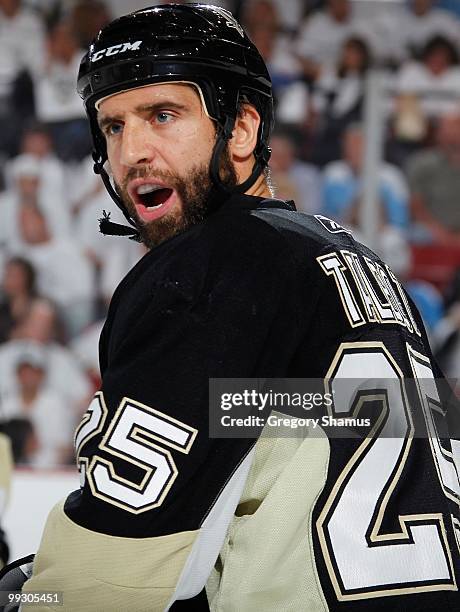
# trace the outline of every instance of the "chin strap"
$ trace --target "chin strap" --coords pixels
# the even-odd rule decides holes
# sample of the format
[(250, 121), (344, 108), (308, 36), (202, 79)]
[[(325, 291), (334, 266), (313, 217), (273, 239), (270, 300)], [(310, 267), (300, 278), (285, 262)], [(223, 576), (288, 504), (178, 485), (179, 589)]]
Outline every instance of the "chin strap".
[(119, 196), (111, 183), (110, 178), (107, 172), (104, 168), (104, 162), (102, 162), (96, 152), (93, 152), (94, 166), (94, 172), (100, 175), (107, 191), (113, 200), (121, 211), (131, 227), (110, 221), (110, 214), (103, 210), (103, 217), (99, 219), (99, 230), (103, 235), (122, 236), (126, 236), (134, 241), (141, 242), (140, 234), (133, 220), (125, 209)]
[(110, 212), (108, 213), (103, 209), (103, 217), (98, 220), (99, 224), (99, 230), (102, 234), (106, 235), (119, 236), (126, 236), (135, 241), (139, 242), (141, 241), (140, 237), (139, 232), (126, 225), (119, 224), (114, 222), (110, 221)]

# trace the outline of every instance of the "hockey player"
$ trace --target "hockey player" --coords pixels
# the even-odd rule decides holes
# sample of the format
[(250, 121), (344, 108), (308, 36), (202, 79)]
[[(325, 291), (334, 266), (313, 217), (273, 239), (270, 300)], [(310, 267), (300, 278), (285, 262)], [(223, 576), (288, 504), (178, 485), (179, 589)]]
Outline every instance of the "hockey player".
[[(424, 610), (458, 609), (459, 552), (458, 543), (460, 489), (452, 445), (437, 435), (437, 423), (444, 413), (435, 382), (437, 372), (419, 316), (390, 269), (343, 228), (325, 218), (298, 214), (290, 203), (272, 199), (266, 178), (272, 120), (271, 82), (260, 54), (228, 11), (204, 4), (154, 6), (117, 20), (100, 32), (82, 63), (78, 82), (93, 133), (95, 166), (132, 228), (101, 221), (103, 231), (140, 237), (152, 249), (122, 281), (113, 298), (100, 343), (102, 384), (74, 436), (82, 486), (51, 511), (25, 592), (63, 591), (64, 609), (72, 612), (190, 610), (241, 612)], [(211, 378), (324, 378), (334, 400), (326, 416), (331, 419), (377, 413), (376, 425), (365, 438), (339, 439), (324, 425), (317, 436), (210, 438), (208, 389)], [(406, 377), (418, 381), (411, 403), (406, 392)]]

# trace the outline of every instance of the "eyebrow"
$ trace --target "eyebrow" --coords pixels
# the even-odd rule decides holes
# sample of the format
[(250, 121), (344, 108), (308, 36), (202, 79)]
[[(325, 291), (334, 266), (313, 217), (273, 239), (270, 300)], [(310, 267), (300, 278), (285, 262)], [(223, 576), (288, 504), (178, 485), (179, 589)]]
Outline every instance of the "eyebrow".
[[(135, 107), (134, 112), (138, 114), (153, 114), (161, 110), (168, 109), (181, 111), (188, 110), (189, 106), (166, 99), (158, 102), (142, 104)], [(98, 124), (100, 129), (103, 130), (106, 126), (118, 121), (122, 121), (122, 115), (118, 114), (113, 115), (109, 115), (98, 117)]]

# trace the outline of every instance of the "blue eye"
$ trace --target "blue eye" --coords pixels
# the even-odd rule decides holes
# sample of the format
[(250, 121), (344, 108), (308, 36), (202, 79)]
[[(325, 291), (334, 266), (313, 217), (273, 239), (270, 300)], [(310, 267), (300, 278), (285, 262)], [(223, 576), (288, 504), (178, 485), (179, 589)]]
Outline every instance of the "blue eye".
[(170, 122), (173, 118), (173, 117), (170, 113), (164, 112), (159, 112), (156, 116), (158, 123), (165, 124)]
[(120, 134), (122, 130), (122, 125), (120, 124), (114, 123), (107, 126), (106, 131), (109, 136), (114, 136)]

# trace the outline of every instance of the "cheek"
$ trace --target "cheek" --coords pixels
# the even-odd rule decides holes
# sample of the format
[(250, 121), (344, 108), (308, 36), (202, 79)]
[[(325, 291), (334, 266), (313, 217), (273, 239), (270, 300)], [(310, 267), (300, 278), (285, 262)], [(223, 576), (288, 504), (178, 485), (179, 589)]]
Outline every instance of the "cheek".
[(210, 160), (215, 141), (215, 134), (214, 130), (210, 131), (209, 130), (197, 127), (193, 129), (187, 129), (178, 127), (174, 139), (174, 145), (170, 142), (165, 150), (169, 152), (168, 157), (175, 166), (180, 170), (179, 164), (182, 167), (191, 167), (205, 163)]
[(117, 145), (107, 145), (107, 161), (104, 166), (108, 174), (114, 178), (118, 183), (122, 176), (122, 165), (120, 160), (120, 156)]

